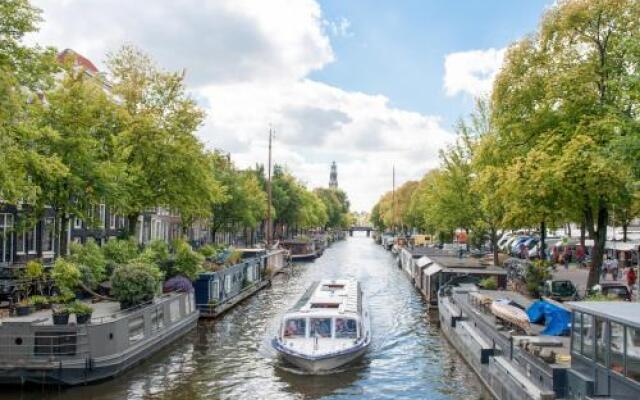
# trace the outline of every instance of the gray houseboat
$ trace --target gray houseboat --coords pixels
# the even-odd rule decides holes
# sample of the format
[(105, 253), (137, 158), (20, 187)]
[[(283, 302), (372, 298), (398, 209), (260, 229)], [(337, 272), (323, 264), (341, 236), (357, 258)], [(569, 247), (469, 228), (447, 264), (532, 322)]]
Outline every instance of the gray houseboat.
[(292, 261), (311, 261), (318, 257), (318, 255), (315, 244), (314, 240), (296, 239), (292, 239), (290, 240), (285, 240), (280, 244), (283, 248), (289, 251), (290, 257)]
[(113, 377), (148, 357), (196, 326), (198, 317), (193, 293), (169, 293), (158, 297), (152, 302), (134, 309), (121, 311), (117, 302), (102, 302), (94, 305), (93, 316), (88, 324), (76, 324), (73, 319), (70, 324), (54, 326), (50, 310), (42, 310), (25, 317), (10, 317), (0, 319), (0, 384), (21, 384), (28, 383), (74, 385), (84, 384)]
[(623, 400), (640, 399), (640, 304), (624, 302), (575, 302), (570, 304), (573, 310), (571, 349), (571, 368), (568, 374), (568, 388), (567, 399), (601, 399)]

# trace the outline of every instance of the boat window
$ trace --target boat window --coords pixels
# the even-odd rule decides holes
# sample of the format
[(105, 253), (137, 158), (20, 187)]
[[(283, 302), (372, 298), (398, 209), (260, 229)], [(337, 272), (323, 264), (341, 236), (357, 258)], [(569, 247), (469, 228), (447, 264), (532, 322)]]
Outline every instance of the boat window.
[(580, 354), (581, 350), (582, 338), (582, 313), (575, 312), (573, 317), (572, 330), (572, 351), (575, 353)]
[(129, 319), (128, 325), (129, 331), (129, 342), (132, 343), (140, 340), (144, 338), (144, 316), (140, 316)]
[(344, 289), (345, 285), (343, 284), (325, 284), (323, 285), (322, 286), (322, 290), (325, 291), (331, 291), (340, 290)]
[(335, 323), (335, 338), (339, 338), (354, 339), (357, 337), (357, 325), (355, 319), (350, 319), (336, 318)]
[(232, 280), (232, 276), (229, 274), (225, 276), (224, 292), (228, 295), (231, 291)]
[(292, 338), (296, 338), (305, 337), (306, 333), (306, 319), (302, 318), (296, 319), (287, 319), (285, 325), (284, 333), (284, 337)]
[(172, 323), (176, 321), (181, 317), (179, 300), (175, 299), (177, 300), (172, 300), (169, 304), (169, 312), (170, 320)]
[(332, 318), (310, 318), (310, 337), (314, 337), (329, 338), (331, 337), (331, 326)]
[(155, 331), (160, 330), (164, 325), (164, 310), (162, 306), (155, 308), (154, 312), (152, 314), (151, 318), (151, 322), (152, 326)]
[(339, 308), (339, 304), (335, 303), (312, 303), (310, 308), (315, 309), (335, 309)]
[(607, 336), (607, 326), (606, 321), (600, 318), (596, 318), (596, 328), (595, 332), (596, 338), (596, 361), (606, 366), (606, 348), (605, 339)]
[(70, 356), (76, 354), (77, 335), (72, 332), (35, 332), (34, 355), (61, 355)]
[(610, 360), (609, 365), (612, 370), (619, 373), (624, 373), (624, 328), (621, 324), (614, 322), (610, 322)]
[(626, 329), (627, 336), (626, 359), (626, 376), (640, 383), (640, 329), (628, 327)]
[(581, 354), (589, 359), (593, 359), (594, 355), (594, 349), (593, 336), (594, 338), (593, 329), (593, 316), (589, 314), (583, 314), (582, 339), (582, 350)]
[(219, 290), (219, 281), (217, 280), (212, 280), (210, 281), (209, 282), (209, 298), (210, 300), (215, 299), (215, 300), (219, 299), (220, 295)]

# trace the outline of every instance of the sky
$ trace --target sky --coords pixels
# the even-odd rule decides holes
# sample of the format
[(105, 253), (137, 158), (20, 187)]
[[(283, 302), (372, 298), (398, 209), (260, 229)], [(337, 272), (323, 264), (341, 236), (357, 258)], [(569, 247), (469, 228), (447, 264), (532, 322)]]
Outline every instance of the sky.
[(284, 165), (310, 188), (328, 186), (330, 162), (337, 161), (339, 186), (349, 195), (353, 211), (369, 210), (383, 193), (392, 189), (392, 170), (395, 165), (397, 184), (423, 176), (425, 172), (438, 166), (438, 151), (455, 140), (455, 121), (471, 113), (476, 96), (487, 96), (508, 45), (536, 29), (541, 14), (552, 4), (552, 0), (505, 1), (501, 0), (465, 1), (415, 0), (382, 1), (368, 0), (171, 0), (140, 1), (120, 0), (31, 0), (44, 13), (40, 31), (28, 37), (28, 42), (73, 49), (103, 68), (106, 55), (129, 43), (150, 54), (166, 70), (185, 70), (189, 92), (205, 110), (208, 116), (197, 134), (208, 148), (226, 151), (240, 168), (267, 163), (267, 145), (269, 126), (275, 130), (273, 161)]

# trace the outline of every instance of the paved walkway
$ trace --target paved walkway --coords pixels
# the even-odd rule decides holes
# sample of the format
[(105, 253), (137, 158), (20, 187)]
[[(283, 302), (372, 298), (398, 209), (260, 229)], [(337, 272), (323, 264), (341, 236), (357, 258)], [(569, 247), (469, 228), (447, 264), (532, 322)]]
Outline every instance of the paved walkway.
[[(587, 291), (588, 269), (584, 268), (578, 268), (577, 264), (570, 264), (568, 271), (562, 264), (557, 264), (556, 271), (552, 273), (553, 279), (560, 280), (571, 280), (577, 288), (580, 295), (583, 296)], [(609, 273), (605, 280), (601, 279), (600, 282), (613, 282)], [(626, 285), (626, 281), (620, 272), (621, 278), (616, 282), (620, 282)], [(634, 292), (634, 297), (636, 294), (636, 287), (632, 288)]]

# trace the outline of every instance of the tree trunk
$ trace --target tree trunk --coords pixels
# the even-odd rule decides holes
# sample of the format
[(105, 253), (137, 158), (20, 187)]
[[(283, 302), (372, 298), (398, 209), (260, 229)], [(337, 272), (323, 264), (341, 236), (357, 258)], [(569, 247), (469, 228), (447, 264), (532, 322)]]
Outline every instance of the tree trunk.
[(580, 244), (583, 248), (585, 247), (585, 243), (586, 229), (584, 219), (583, 220), (580, 226)]
[(128, 229), (127, 234), (130, 239), (135, 237), (136, 231), (136, 227), (137, 223), (140, 213), (134, 212), (136, 213), (131, 213), (127, 215), (128, 225)]
[(69, 227), (69, 217), (68, 213), (63, 210), (57, 212), (57, 218), (59, 221), (58, 233), (59, 243), (58, 255), (63, 257), (68, 255), (69, 251), (68, 234), (67, 230)]
[(546, 225), (544, 220), (540, 222), (540, 243), (539, 256), (540, 260), (545, 260), (546, 258)]
[(627, 242), (627, 236), (628, 226), (629, 224), (625, 222), (622, 226), (623, 230), (623, 242)]
[(494, 266), (498, 266), (499, 262), (498, 251), (497, 241), (498, 243), (497, 230), (493, 226), (490, 230), (490, 237), (493, 256), (493, 262)]
[(607, 229), (608, 213), (608, 209), (603, 205), (601, 200), (598, 210), (597, 219), (597, 229), (593, 232), (592, 236), (594, 240), (594, 246), (588, 279), (587, 288), (590, 288), (599, 283), (600, 271), (603, 259), (605, 248)]

